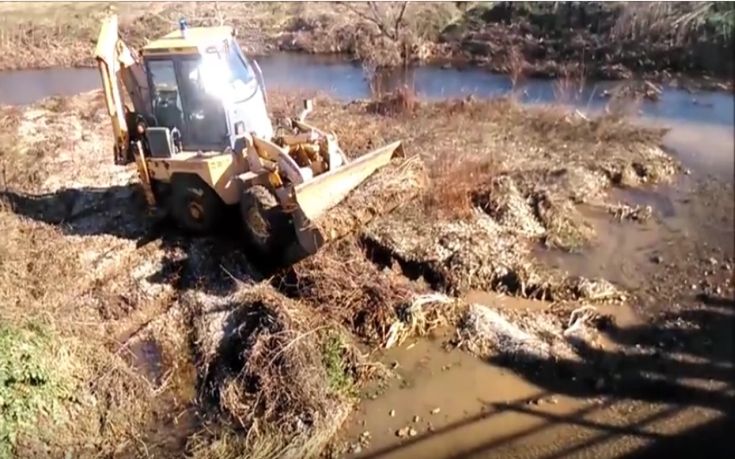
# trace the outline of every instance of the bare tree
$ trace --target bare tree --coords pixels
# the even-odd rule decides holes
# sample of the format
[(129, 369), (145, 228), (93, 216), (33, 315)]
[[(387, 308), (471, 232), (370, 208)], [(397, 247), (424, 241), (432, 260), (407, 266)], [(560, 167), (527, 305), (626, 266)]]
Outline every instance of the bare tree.
[(381, 34), (394, 41), (398, 41), (400, 37), (402, 28), (404, 24), (404, 16), (409, 2), (379, 2), (372, 1), (359, 3), (345, 2), (337, 2), (363, 19), (377, 26)]

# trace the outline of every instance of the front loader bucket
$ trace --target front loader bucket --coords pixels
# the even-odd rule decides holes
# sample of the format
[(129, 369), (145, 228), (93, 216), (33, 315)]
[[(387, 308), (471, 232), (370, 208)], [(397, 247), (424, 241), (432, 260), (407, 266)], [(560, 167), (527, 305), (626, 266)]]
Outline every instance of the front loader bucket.
[(315, 254), (325, 242), (333, 238), (335, 234), (324, 234), (324, 228), (320, 228), (320, 221), (328, 211), (343, 201), (353, 190), (359, 186), (377, 170), (387, 165), (395, 157), (403, 157), (404, 153), (401, 142), (397, 141), (373, 151), (339, 168), (316, 177), (308, 182), (298, 185), (294, 191), (294, 196), (297, 206), (292, 215), (299, 244), (309, 254)]

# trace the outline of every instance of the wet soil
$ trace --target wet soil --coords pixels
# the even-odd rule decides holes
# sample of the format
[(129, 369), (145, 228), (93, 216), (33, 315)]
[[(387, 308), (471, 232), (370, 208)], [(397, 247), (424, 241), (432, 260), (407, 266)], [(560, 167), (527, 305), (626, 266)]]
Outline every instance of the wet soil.
[[(722, 447), (727, 426), (733, 424), (733, 331), (735, 326), (733, 272), (735, 229), (731, 168), (733, 138), (726, 135), (729, 129), (703, 128), (701, 136), (671, 133), (664, 142), (691, 170), (671, 183), (652, 187), (611, 189), (608, 202), (651, 207), (650, 218), (617, 220), (608, 207), (591, 204), (579, 206), (583, 217), (593, 225), (595, 236), (591, 245), (577, 254), (538, 246), (531, 252), (540, 263), (575, 275), (605, 278), (634, 295), (627, 304), (595, 305), (598, 312), (610, 318), (614, 326), (598, 330), (597, 351), (587, 357), (588, 368), (558, 362), (529, 369), (516, 363), (499, 363), (467, 355), (453, 348), (454, 332), (408, 343), (379, 355), (382, 362), (396, 368), (396, 380), (367, 394), (343, 431), (346, 457), (427, 457), (654, 457), (662, 451), (704, 451), (713, 457), (729, 457), (733, 448)], [(549, 303), (473, 291), (464, 300), (505, 309), (545, 311), (553, 307)], [(712, 142), (695, 141), (708, 133), (713, 134)], [(721, 439), (717, 445), (710, 444), (713, 438)], [(634, 350), (647, 349), (640, 355)]]
[[(401, 457), (414, 453), (426, 457), (513, 455), (532, 457), (559, 456), (564, 448), (580, 455), (616, 456), (638, 447), (661, 444), (663, 437), (715, 418), (731, 408), (733, 220), (731, 183), (709, 179), (693, 166), (691, 178), (660, 188), (641, 187), (637, 181), (647, 177), (644, 164), (670, 165), (657, 150), (626, 149), (626, 131), (606, 137), (611, 150), (582, 124), (559, 116), (525, 119), (522, 111), (503, 105), (439, 105), (420, 108), (407, 118), (376, 117), (359, 104), (341, 105), (333, 102), (315, 119), (338, 131), (347, 150), (358, 152), (386, 138), (408, 137), (413, 148), (429, 157), (460, 148), (463, 152), (482, 156), (490, 145), (497, 148), (498, 158), (523, 167), (508, 175), (517, 188), (503, 206), (534, 222), (533, 206), (520, 196), (537, 184), (581, 193), (573, 180), (592, 177), (594, 191), (602, 170), (632, 170), (636, 188), (612, 187), (609, 199), (653, 207), (651, 219), (616, 222), (603, 201), (594, 200), (577, 205), (580, 214), (596, 228), (590, 246), (573, 255), (542, 248), (526, 231), (538, 226), (493, 212), (510, 233), (473, 231), (467, 234), (491, 239), (457, 239), (474, 250), (497, 243), (500, 233), (511, 246), (502, 252), (517, 253), (517, 241), (531, 242), (529, 265), (540, 270), (554, 265), (573, 274), (605, 277), (631, 293), (627, 301), (607, 303), (579, 297), (553, 304), (498, 296), (462, 283), (465, 277), (447, 270), (465, 289), (464, 302), (487, 304), (521, 319), (549, 313), (558, 336), (567, 331), (572, 311), (591, 304), (602, 318), (587, 327), (595, 342), (583, 340), (578, 358), (558, 356), (528, 365), (487, 355), (477, 357), (456, 349), (444, 352), (444, 341), (455, 347), (456, 330), (440, 329), (434, 339), (415, 339), (412, 334), (400, 347), (375, 356), (402, 376), (383, 389), (370, 389), (343, 433), (349, 447), (366, 429), (371, 433), (362, 455), (404, 444), (390, 453)], [(3, 110), (15, 147), (3, 150), (5, 169), (0, 220), (6, 233), (4, 266), (15, 276), (0, 279), (13, 297), (7, 312), (43, 311), (96, 346), (115, 369), (105, 369), (91, 396), (104, 401), (91, 411), (104, 420), (92, 430), (104, 439), (95, 445), (97, 453), (138, 456), (157, 448), (161, 452), (189, 450), (192, 431), (200, 429), (205, 415), (237, 425), (232, 413), (251, 416), (255, 384), (231, 385), (234, 399), (215, 398), (204, 383), (208, 377), (207, 346), (196, 324), (213, 324), (233, 291), (259, 284), (283, 307), (329, 324), (340, 302), (314, 305), (308, 299), (340, 298), (360, 306), (385, 307), (392, 324), (398, 315), (379, 289), (400, 286), (410, 295), (430, 288), (401, 267), (385, 265), (359, 251), (346, 251), (360, 262), (340, 263), (339, 251), (316, 285), (321, 291), (330, 286), (340, 294), (306, 298), (263, 281), (234, 241), (187, 237), (145, 218), (131, 169), (110, 167), (108, 129), (98, 92), (71, 99), (53, 99), (25, 110)], [(238, 355), (224, 355), (214, 333), (213, 372), (237, 374), (248, 352), (249, 324), (236, 322)], [(304, 382), (288, 379), (287, 367), (265, 366), (281, 383), (271, 387), (270, 395), (280, 402), (289, 396), (278, 391)], [(472, 125), (485, 135), (466, 146), (452, 144), (453, 134)], [(474, 269), (471, 249), (457, 250), (450, 238), (438, 237), (442, 247), (471, 261), (447, 266)], [(417, 415), (416, 436), (400, 439), (395, 434)], [(283, 343), (284, 337), (263, 326), (263, 343)], [(561, 174), (535, 174), (550, 162), (567, 167)], [(309, 413), (287, 411), (292, 405), (281, 404), (297, 427)], [(281, 355), (280, 349), (267, 348), (265, 363)], [(234, 306), (264, 310), (268, 308), (243, 301)], [(560, 138), (547, 136), (549, 126), (559, 130)], [(423, 230), (438, 223), (423, 216)], [(310, 365), (320, 369), (309, 346)], [(190, 296), (207, 300), (183, 305)], [(448, 126), (447, 111), (459, 125)], [(275, 328), (289, 322), (279, 315)], [(418, 131), (435, 126), (448, 131)], [(436, 434), (426, 436), (431, 420)], [(296, 100), (277, 101), (293, 108)], [(17, 289), (19, 281), (32, 289)], [(456, 225), (458, 234), (469, 224)]]

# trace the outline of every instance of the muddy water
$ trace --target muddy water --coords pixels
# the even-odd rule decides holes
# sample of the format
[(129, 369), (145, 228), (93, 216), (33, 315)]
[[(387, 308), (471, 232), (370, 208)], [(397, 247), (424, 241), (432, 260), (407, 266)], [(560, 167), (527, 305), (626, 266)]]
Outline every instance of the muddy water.
[(671, 121), (667, 122), (659, 121), (656, 125), (667, 127), (671, 130), (664, 136), (664, 145), (674, 153), (682, 162), (686, 166), (693, 170), (710, 175), (724, 181), (733, 181), (733, 171), (735, 167), (735, 123), (728, 126), (694, 122), (690, 123)]
[[(428, 339), (408, 341), (399, 348), (385, 351), (380, 360), (394, 368), (398, 377), (386, 386), (369, 391), (343, 430), (342, 438), (348, 446), (346, 457), (381, 458), (534, 457), (617, 457), (646, 446), (655, 441), (719, 416), (715, 411), (695, 408), (684, 409), (663, 404), (636, 405), (628, 400), (577, 395), (571, 388), (576, 384), (573, 379), (557, 382), (558, 391), (538, 386), (508, 370), (455, 350), (448, 351), (442, 344), (451, 334), (445, 332)], [(475, 291), (466, 297), (468, 301), (504, 308), (537, 310), (549, 307), (548, 303), (514, 298)], [(641, 320), (632, 309), (612, 306), (602, 312), (614, 314), (617, 324), (624, 327), (639, 325)], [(617, 350), (613, 340), (604, 340), (607, 351)]]

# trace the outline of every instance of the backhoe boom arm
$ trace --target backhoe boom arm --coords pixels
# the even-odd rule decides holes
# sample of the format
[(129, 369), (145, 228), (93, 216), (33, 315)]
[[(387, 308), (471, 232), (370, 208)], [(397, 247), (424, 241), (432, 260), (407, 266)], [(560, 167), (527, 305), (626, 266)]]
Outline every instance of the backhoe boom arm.
[[(145, 115), (150, 113), (147, 101), (147, 82), (144, 68), (138, 61), (137, 57), (119, 37), (117, 16), (113, 15), (105, 19), (102, 25), (98, 39), (95, 54), (102, 82), (107, 110), (111, 120), (115, 142), (114, 148), (115, 154), (115, 164), (124, 165), (134, 161), (130, 152), (130, 134), (126, 119), (126, 114), (133, 111)], [(125, 88), (132, 105), (126, 104), (120, 91), (121, 86)]]

